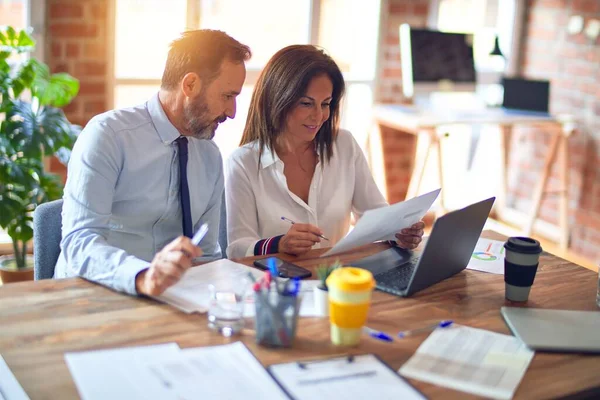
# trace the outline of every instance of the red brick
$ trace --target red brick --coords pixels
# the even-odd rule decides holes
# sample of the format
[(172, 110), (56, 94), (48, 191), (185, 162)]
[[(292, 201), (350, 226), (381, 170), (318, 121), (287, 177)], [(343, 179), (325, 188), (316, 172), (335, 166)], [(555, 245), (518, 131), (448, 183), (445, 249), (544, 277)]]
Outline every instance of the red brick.
[(583, 210), (576, 210), (576, 220), (577, 224), (595, 231), (600, 231), (600, 212), (594, 212)]
[(571, 10), (573, 14), (582, 13), (588, 13), (592, 14), (600, 12), (600, 2), (597, 0), (573, 0)]
[(390, 1), (388, 9), (390, 14), (399, 15), (403, 15), (408, 14), (408, 5), (407, 5), (403, 2), (398, 2)]
[(54, 58), (62, 58), (62, 47), (61, 43), (52, 43), (51, 46), (51, 56)]
[(106, 87), (105, 83), (89, 82), (85, 81), (81, 81), (79, 95), (106, 95)]
[(402, 77), (402, 73), (401, 69), (397, 68), (385, 68), (383, 72), (383, 77), (388, 78), (400, 78)]
[(67, 43), (66, 46), (66, 56), (69, 57), (78, 57), (80, 53), (80, 47), (78, 43)]
[(102, 20), (106, 20), (107, 14), (107, 6), (104, 1), (103, 4), (93, 4), (92, 7), (92, 17), (93, 17), (95, 21)]
[(417, 16), (427, 16), (428, 14), (428, 5), (426, 4), (415, 4), (413, 8), (413, 14)]
[(85, 23), (52, 23), (49, 28), (51, 35), (60, 38), (92, 38), (97, 36), (97, 31), (96, 26), (91, 24)]
[(71, 118), (71, 115), (75, 115), (79, 113), (81, 103), (76, 97), (75, 100), (63, 108), (63, 110), (71, 122), (74, 123)]
[(58, 3), (50, 3), (49, 17), (52, 19), (78, 18), (83, 18), (83, 9), (82, 5), (75, 2), (65, 3), (67, 2), (62, 2)]
[(534, 4), (538, 7), (560, 9), (565, 9), (567, 6), (567, 0), (539, 0)]
[(391, 46), (395, 46), (399, 45), (399, 35), (387, 35), (386, 38), (385, 45)]
[(104, 44), (92, 43), (86, 43), (82, 46), (83, 48), (83, 52), (86, 58), (99, 58), (104, 59), (106, 56), (107, 49), (105, 45)]
[(107, 109), (104, 101), (86, 101), (84, 105), (84, 112), (89, 113), (99, 114), (103, 112), (107, 111)]
[(597, 65), (593, 65), (590, 63), (577, 62), (577, 63), (572, 62), (565, 65), (565, 72), (570, 75), (576, 77), (593, 77), (598, 67)]
[(538, 27), (534, 27), (530, 29), (529, 30), (529, 37), (531, 37), (544, 40), (555, 40), (557, 36), (557, 32), (553, 30), (546, 29), (541, 27), (537, 28)]
[(106, 63), (102, 61), (83, 61), (77, 63), (75, 69), (75, 75), (79, 77), (92, 76), (102, 76), (106, 75)]

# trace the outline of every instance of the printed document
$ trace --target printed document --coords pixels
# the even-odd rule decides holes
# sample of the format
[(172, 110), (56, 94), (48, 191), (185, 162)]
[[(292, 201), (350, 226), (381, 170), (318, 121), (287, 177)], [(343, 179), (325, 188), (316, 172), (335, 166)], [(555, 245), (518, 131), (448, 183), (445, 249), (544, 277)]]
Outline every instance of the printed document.
[(82, 399), (86, 400), (123, 399), (139, 399), (150, 400), (155, 399), (176, 400), (176, 393), (166, 385), (144, 365), (149, 361), (156, 362), (166, 357), (176, 356), (180, 351), (178, 344), (172, 343), (159, 345), (132, 347), (72, 353), (66, 353), (64, 358)]
[(384, 240), (395, 240), (395, 234), (405, 228), (407, 228), (421, 220), (438, 196), (441, 189), (436, 190), (414, 198), (385, 207), (366, 211), (358, 221), (355, 227), (342, 239), (332, 248), (321, 256), (322, 257), (334, 255), (351, 250), (356, 247), (377, 241)]
[(179, 356), (169, 359), (147, 364), (147, 368), (152, 369), (169, 387), (173, 388), (180, 400), (213, 399), (246, 400), (250, 398), (265, 399), (288, 399), (285, 394), (259, 362), (243, 343), (237, 342), (229, 344), (209, 347), (188, 349), (182, 350)]
[(4, 359), (0, 354), (0, 400), (29, 400), (29, 398), (9, 368)]
[(401, 377), (373, 355), (367, 354), (350, 358), (346, 357), (303, 363), (294, 362), (274, 365), (268, 368), (273, 376), (294, 399), (300, 400), (325, 399), (330, 400), (375, 399), (379, 400), (388, 399), (425, 399), (425, 397)]
[(520, 340), (515, 337), (484, 330), (457, 325), (452, 327), (435, 330), (421, 345), (413, 356), (399, 370), (401, 375), (430, 383), (481, 396), (499, 399), (508, 399), (512, 398), (534, 355)]
[(468, 269), (503, 275), (504, 273), (504, 260), (505, 256), (504, 247), (504, 242), (482, 238), (481, 237), (478, 241), (471, 258), (467, 267)]

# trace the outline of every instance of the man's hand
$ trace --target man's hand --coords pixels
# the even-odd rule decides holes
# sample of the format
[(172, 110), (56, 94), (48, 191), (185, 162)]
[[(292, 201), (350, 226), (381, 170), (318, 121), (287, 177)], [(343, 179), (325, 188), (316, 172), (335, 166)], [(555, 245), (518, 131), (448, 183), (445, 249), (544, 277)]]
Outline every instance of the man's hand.
[(318, 235), (322, 235), (324, 233), (317, 227), (310, 224), (305, 224), (295, 223), (290, 228), (286, 235), (281, 238), (278, 245), (278, 251), (287, 253), (289, 254), (300, 255), (310, 251), (313, 245), (320, 242), (321, 240)]
[(179, 281), (185, 271), (192, 266), (192, 259), (202, 255), (202, 250), (198, 247), (192, 244), (190, 238), (184, 236), (180, 236), (168, 244), (159, 252), (155, 256), (149, 268), (138, 273), (135, 279), (136, 291), (140, 294), (151, 295), (155, 296), (161, 294), (169, 287)]
[(414, 224), (409, 228), (404, 229), (400, 232), (395, 235), (397, 239), (397, 244), (401, 247), (407, 249), (413, 249), (417, 247), (422, 240), (422, 237), (424, 233), (424, 229), (425, 225), (423, 221)]

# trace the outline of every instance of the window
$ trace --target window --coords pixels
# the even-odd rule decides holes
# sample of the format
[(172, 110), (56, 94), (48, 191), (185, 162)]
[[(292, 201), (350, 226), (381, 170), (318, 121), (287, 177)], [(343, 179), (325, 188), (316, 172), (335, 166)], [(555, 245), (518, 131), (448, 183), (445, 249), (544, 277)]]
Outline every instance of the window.
[(247, 75), (245, 85), (237, 101), (237, 113), (235, 119), (229, 120), (220, 126), (214, 140), (221, 150), (224, 160), (238, 146), (245, 123), (253, 87), (260, 72), (268, 60), (276, 51), (290, 44), (313, 43), (322, 46), (338, 63), (345, 76), (347, 84), (347, 95), (343, 105), (342, 126), (351, 130), (361, 145), (365, 142), (369, 123), (375, 77), (380, 5), (380, 0), (366, 2), (359, 0), (297, 0), (293, 1), (269, 0), (244, 1), (240, 0), (170, 0), (167, 11), (163, 0), (115, 0), (115, 73), (114, 104), (116, 108), (138, 104), (145, 101), (158, 90), (166, 58), (169, 42), (187, 28), (192, 29), (202, 28), (223, 30), (251, 48), (254, 57), (247, 63)]

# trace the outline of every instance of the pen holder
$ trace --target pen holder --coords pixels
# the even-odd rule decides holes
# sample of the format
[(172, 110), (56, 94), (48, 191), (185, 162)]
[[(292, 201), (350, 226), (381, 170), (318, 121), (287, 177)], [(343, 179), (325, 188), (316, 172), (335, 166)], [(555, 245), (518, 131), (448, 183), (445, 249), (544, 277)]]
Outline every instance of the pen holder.
[(295, 337), (300, 303), (302, 299), (298, 296), (283, 295), (272, 289), (269, 293), (259, 292), (254, 292), (256, 310), (255, 319), (256, 342), (261, 345), (272, 347), (291, 347)]

